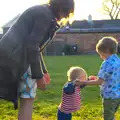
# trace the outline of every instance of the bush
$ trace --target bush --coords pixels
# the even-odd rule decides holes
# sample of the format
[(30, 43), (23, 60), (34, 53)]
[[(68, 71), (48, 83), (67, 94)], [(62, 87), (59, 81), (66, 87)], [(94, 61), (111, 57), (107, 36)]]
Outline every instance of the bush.
[(63, 51), (65, 54), (66, 55), (76, 55), (77, 53), (77, 45), (70, 45), (66, 44), (64, 47)]

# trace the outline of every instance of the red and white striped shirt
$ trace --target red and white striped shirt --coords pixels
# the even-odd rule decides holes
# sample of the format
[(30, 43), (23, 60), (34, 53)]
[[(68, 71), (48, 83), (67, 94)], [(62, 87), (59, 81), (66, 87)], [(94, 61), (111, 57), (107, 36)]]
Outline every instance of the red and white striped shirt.
[(80, 109), (80, 103), (81, 99), (80, 94), (80, 88), (76, 87), (75, 88), (75, 92), (72, 94), (67, 94), (63, 92), (62, 95), (62, 100), (58, 108), (60, 111), (66, 113), (66, 114), (74, 112)]

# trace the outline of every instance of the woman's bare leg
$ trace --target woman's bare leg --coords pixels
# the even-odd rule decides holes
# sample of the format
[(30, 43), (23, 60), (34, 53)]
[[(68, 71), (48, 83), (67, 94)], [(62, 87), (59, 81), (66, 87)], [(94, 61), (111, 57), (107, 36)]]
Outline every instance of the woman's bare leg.
[(20, 101), (20, 106), (18, 116), (18, 120), (32, 120), (32, 112), (34, 99), (28, 98), (30, 99), (21, 98)]

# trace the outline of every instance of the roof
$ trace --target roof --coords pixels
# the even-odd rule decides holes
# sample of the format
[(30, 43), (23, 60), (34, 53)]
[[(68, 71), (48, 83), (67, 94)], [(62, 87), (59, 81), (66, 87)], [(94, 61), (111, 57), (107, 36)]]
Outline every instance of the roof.
[(92, 28), (90, 27), (95, 28), (112, 28), (110, 27), (115, 28), (113, 27), (117, 28), (120, 28), (119, 25), (120, 27), (120, 20), (93, 20), (92, 23), (86, 20), (82, 20), (84, 21), (74, 21), (72, 25), (71, 24), (70, 28), (78, 28), (82, 29), (83, 27), (83, 29), (88, 28)]
[(73, 29), (75, 28), (71, 29), (67, 30), (69, 29), (65, 30), (62, 29), (57, 32), (59, 33), (120, 33), (120, 28), (94, 28), (80, 29)]
[(19, 14), (16, 16), (4, 25), (3, 24), (2, 28), (10, 28), (17, 19), (19, 18), (20, 14)]
[(80, 33), (78, 32), (83, 33), (93, 33), (91, 32), (98, 33), (104, 33), (109, 32), (107, 33), (116, 32), (120, 32), (120, 20), (93, 20), (92, 22), (86, 21), (88, 20), (85, 20), (81, 21), (74, 21), (73, 24), (68, 27), (63, 27), (60, 31), (59, 29), (59, 33), (63, 32), (66, 33), (77, 33), (75, 32)]

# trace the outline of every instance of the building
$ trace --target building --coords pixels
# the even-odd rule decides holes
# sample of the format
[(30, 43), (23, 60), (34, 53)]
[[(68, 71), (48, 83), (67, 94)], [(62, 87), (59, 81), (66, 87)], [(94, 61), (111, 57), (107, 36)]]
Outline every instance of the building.
[[(60, 46), (69, 45), (67, 44), (74, 46), (72, 45), (77, 45), (77, 54), (84, 53), (95, 53), (96, 45), (96, 44), (102, 37), (107, 36), (112, 36), (118, 39), (119, 44), (120, 42), (120, 30), (119, 23), (120, 25), (120, 20), (93, 20), (92, 22), (86, 21), (88, 20), (84, 20), (82, 21), (74, 21), (74, 22), (70, 27), (69, 25), (69, 29), (64, 28), (59, 31), (54, 39), (54, 44), (56, 43), (57, 45), (57, 42), (63, 44)], [(59, 50), (56, 50), (57, 47), (53, 50), (53, 45), (51, 45), (52, 51), (57, 51)], [(62, 48), (61, 50), (61, 55), (62, 53)], [(59, 46), (59, 43), (58, 45), (55, 46)], [(51, 51), (51, 49), (48, 50)]]
[(0, 39), (1, 39), (3, 34), (0, 34)]
[[(96, 44), (98, 41), (100, 39), (105, 36), (112, 36), (118, 39), (119, 44), (120, 42), (120, 29), (119, 24), (120, 26), (120, 20), (92, 20), (92, 16), (90, 15), (88, 16), (88, 20), (76, 21), (74, 21), (72, 25), (69, 25), (60, 29), (57, 34), (52, 43), (52, 44), (47, 47), (44, 52), (47, 55), (62, 55), (67, 45), (67, 50), (69, 45), (70, 46), (69, 51), (71, 48), (72, 54), (90, 53), (95, 53), (95, 50)], [(20, 15), (18, 15), (6, 24), (3, 27), (3, 33), (5, 33), (16, 20)]]
[(12, 25), (13, 24), (14, 24), (16, 20), (17, 20), (20, 15), (19, 13), (17, 16), (16, 16), (4, 25), (2, 26), (3, 32), (4, 35)]
[(4, 29), (0, 28), (0, 40), (3, 34), (3, 30)]

